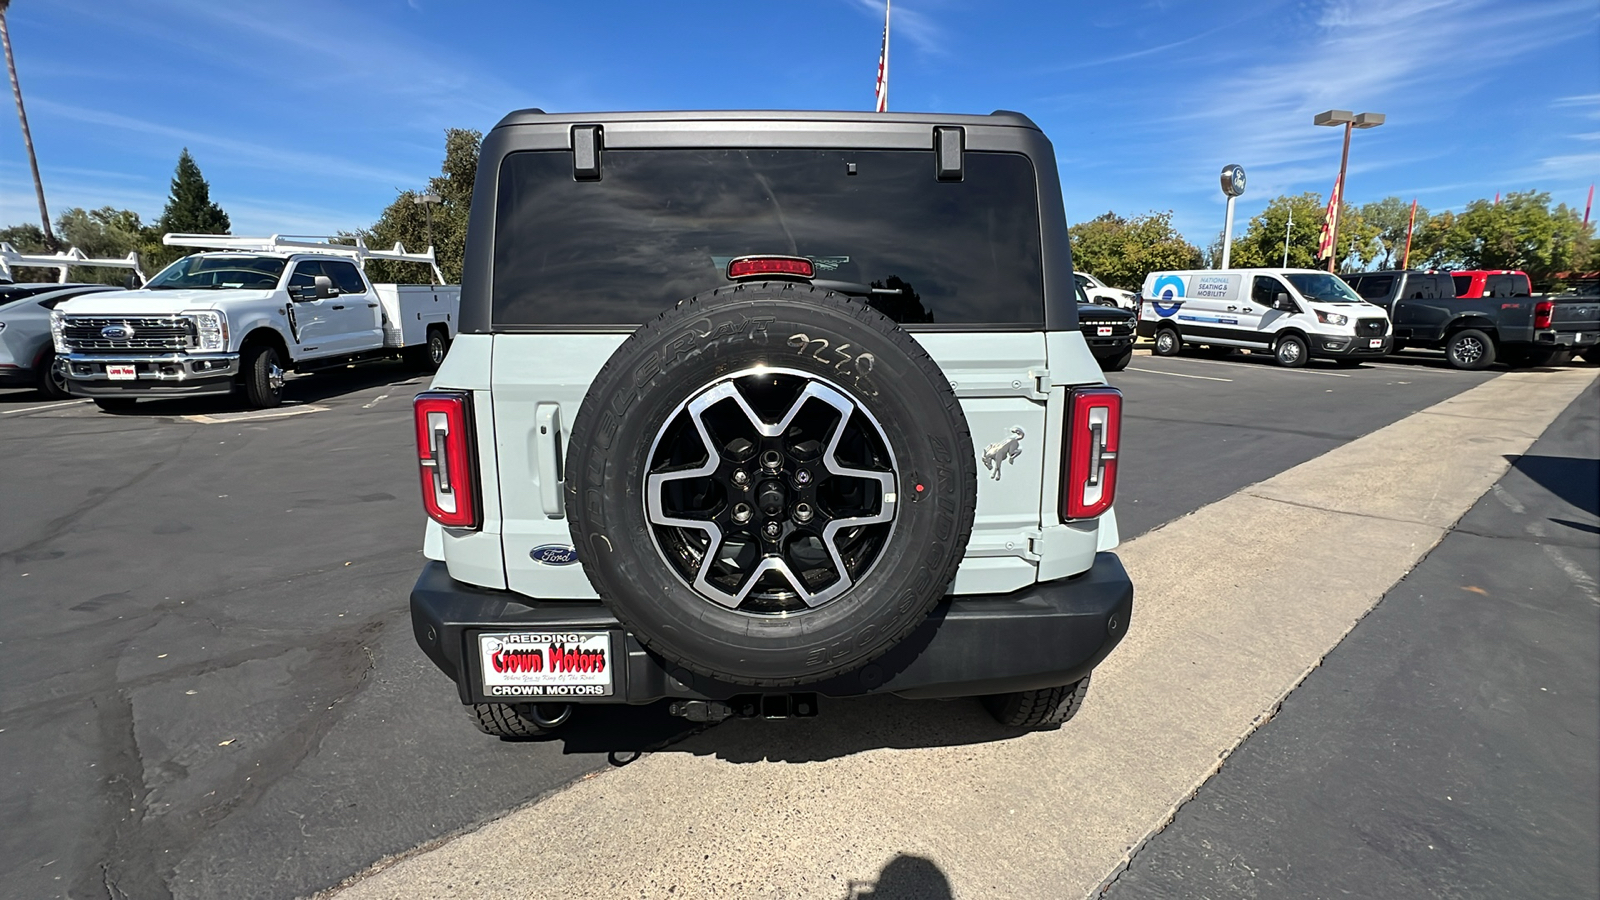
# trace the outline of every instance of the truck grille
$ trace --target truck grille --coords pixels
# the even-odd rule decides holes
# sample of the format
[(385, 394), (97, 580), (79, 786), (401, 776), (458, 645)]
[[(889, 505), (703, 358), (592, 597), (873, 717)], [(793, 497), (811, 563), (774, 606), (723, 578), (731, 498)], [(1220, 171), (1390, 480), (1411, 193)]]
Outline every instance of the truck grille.
[[(68, 317), (64, 323), (63, 336), (68, 349), (73, 352), (176, 351), (186, 350), (194, 346), (194, 325), (185, 317)], [(115, 331), (109, 336), (106, 331), (121, 328), (121, 334)]]
[(1132, 334), (1134, 323), (1134, 318), (1125, 316), (1111, 316), (1101, 317), (1080, 311), (1079, 316), (1080, 328), (1092, 328), (1096, 326), (1110, 325), (1114, 327), (1113, 335)]
[(1381, 337), (1386, 334), (1388, 322), (1383, 319), (1369, 318), (1357, 319), (1356, 332), (1358, 336), (1367, 337)]

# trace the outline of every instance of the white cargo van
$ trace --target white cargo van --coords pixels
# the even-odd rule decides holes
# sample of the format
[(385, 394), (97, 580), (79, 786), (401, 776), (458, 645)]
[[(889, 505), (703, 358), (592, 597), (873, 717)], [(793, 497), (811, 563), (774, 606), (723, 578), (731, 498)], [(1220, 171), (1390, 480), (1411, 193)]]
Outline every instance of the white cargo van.
[(1252, 269), (1161, 271), (1148, 274), (1141, 292), (1138, 331), (1140, 336), (1155, 339), (1154, 354), (1169, 357), (1192, 345), (1271, 351), (1280, 366), (1301, 367), (1311, 358), (1328, 358), (1347, 366), (1366, 358), (1380, 358), (1390, 351), (1391, 325), (1386, 311), (1363, 300), (1339, 277), (1321, 270), (1256, 268)]

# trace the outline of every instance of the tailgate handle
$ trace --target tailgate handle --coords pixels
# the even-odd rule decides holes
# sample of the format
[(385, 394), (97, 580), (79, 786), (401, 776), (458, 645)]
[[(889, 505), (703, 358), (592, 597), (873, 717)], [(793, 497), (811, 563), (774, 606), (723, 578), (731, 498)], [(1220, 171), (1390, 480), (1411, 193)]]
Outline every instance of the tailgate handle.
[(539, 403), (536, 407), (536, 423), (538, 434), (534, 442), (539, 480), (540, 497), (544, 513), (550, 518), (559, 519), (564, 517), (564, 504), (563, 491), (564, 469), (563, 440), (559, 403)]

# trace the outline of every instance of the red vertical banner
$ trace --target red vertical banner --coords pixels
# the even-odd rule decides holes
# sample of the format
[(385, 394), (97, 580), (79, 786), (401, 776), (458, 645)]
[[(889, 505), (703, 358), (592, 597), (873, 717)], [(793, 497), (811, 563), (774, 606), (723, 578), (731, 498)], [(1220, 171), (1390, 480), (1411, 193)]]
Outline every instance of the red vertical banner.
[(1415, 223), (1417, 206), (1417, 200), (1414, 198), (1411, 208), (1405, 249), (1401, 269), (1409, 269), (1409, 256), (1411, 249)]
[(1318, 260), (1328, 259), (1336, 255), (1336, 249), (1334, 245), (1334, 232), (1339, 215), (1342, 191), (1342, 178), (1336, 179), (1325, 214), (1325, 219), (1322, 227), (1317, 255)]
[(1583, 223), (1586, 227), (1589, 223), (1594, 191), (1594, 186), (1592, 183), (1588, 193), (1588, 197), (1586, 204)]

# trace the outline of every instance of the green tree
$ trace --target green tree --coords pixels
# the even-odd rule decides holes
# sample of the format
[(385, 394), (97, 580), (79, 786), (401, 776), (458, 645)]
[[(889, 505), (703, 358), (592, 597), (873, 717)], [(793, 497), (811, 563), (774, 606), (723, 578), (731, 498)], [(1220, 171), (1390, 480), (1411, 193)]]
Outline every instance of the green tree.
[(162, 235), (169, 233), (228, 234), (231, 226), (228, 214), (211, 199), (209, 185), (188, 150), (184, 148), (180, 155), (171, 184), (171, 192), (161, 215), (153, 227), (145, 231), (142, 258), (145, 262), (147, 274), (151, 274), (190, 252), (186, 248), (168, 247), (161, 243)]
[(1583, 225), (1577, 211), (1563, 203), (1552, 209), (1548, 192), (1510, 192), (1500, 204), (1480, 199), (1470, 203), (1439, 238), (1440, 248), (1438, 255), (1465, 268), (1484, 269), (1520, 269), (1527, 272), (1536, 287), (1554, 284), (1556, 274), (1580, 269), (1591, 260), (1594, 225)]
[[(1234, 267), (1279, 267), (1285, 264), (1285, 242), (1287, 236), (1287, 268), (1323, 268), (1326, 264), (1317, 260), (1326, 205), (1321, 195), (1314, 191), (1295, 195), (1280, 195), (1269, 201), (1267, 207), (1250, 220), (1243, 235), (1234, 240), (1229, 264)], [(1361, 267), (1378, 255), (1375, 242), (1380, 229), (1365, 220), (1360, 211), (1345, 204), (1341, 207), (1339, 232), (1340, 270), (1347, 271)], [(1221, 237), (1220, 233), (1206, 256), (1211, 265), (1220, 266)]]
[[(1411, 205), (1394, 196), (1363, 205), (1360, 210), (1361, 218), (1377, 230), (1376, 241), (1382, 254), (1375, 259), (1375, 268), (1384, 269), (1397, 268), (1404, 260), (1408, 228), (1411, 223)], [(1426, 229), (1430, 217), (1426, 208), (1418, 205), (1416, 209), (1416, 230)], [(1412, 237), (1415, 252), (1415, 231)]]
[(1108, 212), (1092, 220), (1074, 225), (1069, 229), (1075, 270), (1093, 274), (1107, 284), (1127, 290), (1139, 290), (1150, 271), (1193, 268), (1201, 264), (1201, 251), (1181, 236), (1171, 225), (1172, 213), (1168, 211), (1127, 218)]
[[(463, 269), (467, 227), (482, 135), (479, 131), (467, 129), (446, 129), (445, 154), (440, 175), (430, 178), (425, 191), (403, 190), (383, 212), (375, 224), (359, 233), (371, 248), (388, 248), (399, 241), (409, 250), (419, 251), (428, 246), (428, 210), (416, 201), (424, 193), (436, 194), (441, 202), (432, 205), (432, 234), (438, 263), (447, 282), (459, 283)], [(429, 281), (432, 273), (419, 264), (372, 261), (367, 267), (369, 277), (376, 281)]]
[[(141, 250), (147, 238), (148, 230), (136, 212), (106, 206), (96, 210), (69, 208), (57, 217), (56, 232), (63, 244), (75, 247), (88, 256), (102, 258), (120, 258)], [(80, 267), (69, 270), (69, 280), (109, 284), (122, 284), (130, 273), (121, 269)]]

